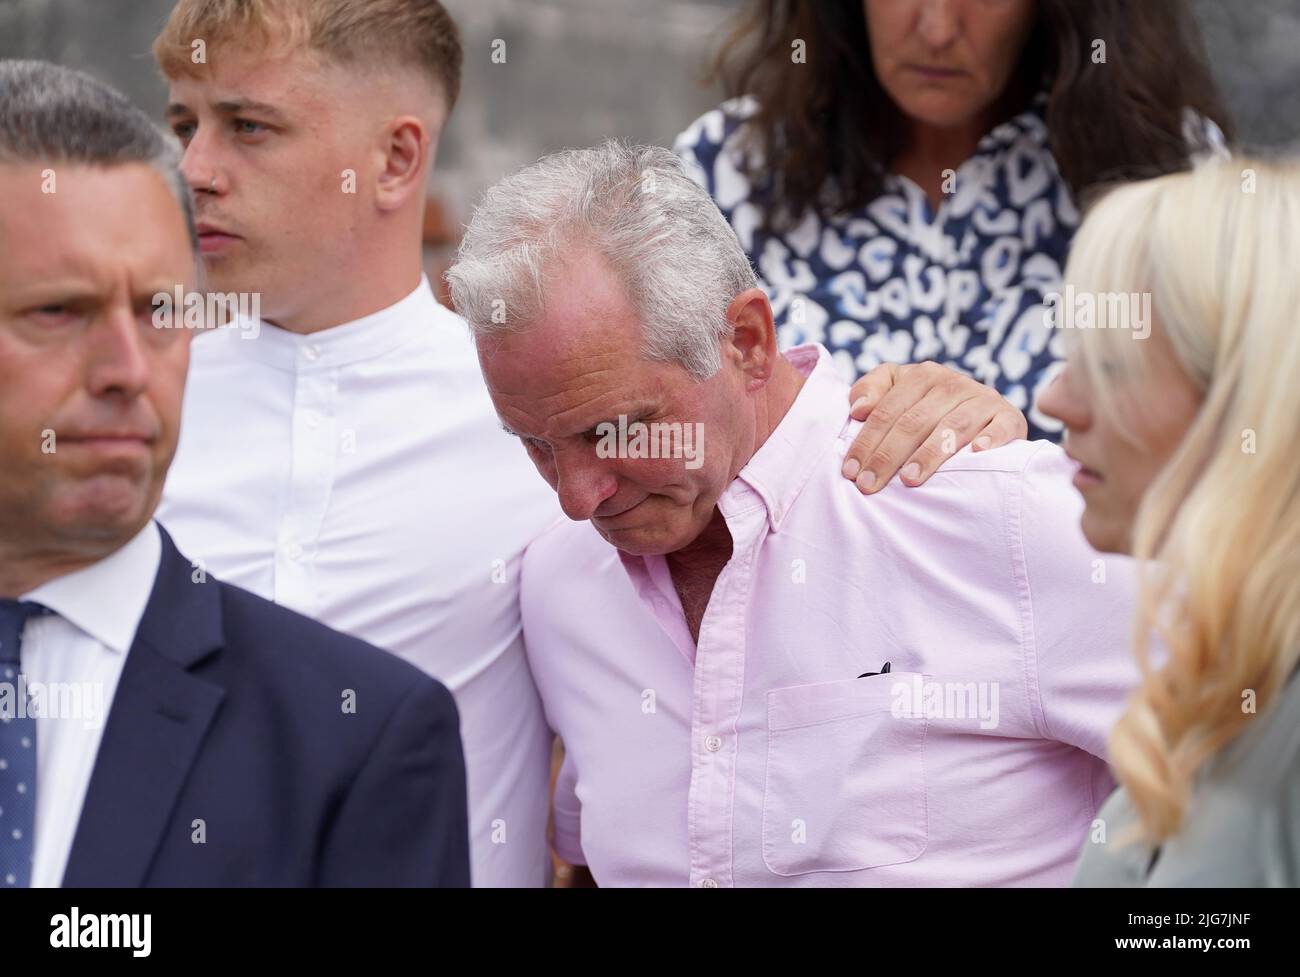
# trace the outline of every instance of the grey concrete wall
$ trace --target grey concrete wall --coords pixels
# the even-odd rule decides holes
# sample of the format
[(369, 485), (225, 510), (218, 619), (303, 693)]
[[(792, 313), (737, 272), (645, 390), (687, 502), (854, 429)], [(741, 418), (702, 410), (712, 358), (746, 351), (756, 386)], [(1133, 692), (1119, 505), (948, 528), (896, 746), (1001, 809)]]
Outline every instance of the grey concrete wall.
[[(445, 0), (463, 30), (466, 53), (464, 93), (444, 142), (434, 182), (456, 219), (486, 185), (517, 166), (561, 147), (591, 144), (607, 134), (663, 144), (718, 98), (699, 84), (705, 60), (720, 40), (720, 29), (734, 9), (736, 0)], [(1300, 147), (1300, 0), (1194, 0), (1214, 66), (1247, 147)], [(122, 89), (152, 112), (160, 114), (165, 94), (148, 47), (174, 0), (0, 0), (0, 57), (40, 57), (84, 68)], [(505, 63), (492, 62), (493, 41), (505, 42)]]

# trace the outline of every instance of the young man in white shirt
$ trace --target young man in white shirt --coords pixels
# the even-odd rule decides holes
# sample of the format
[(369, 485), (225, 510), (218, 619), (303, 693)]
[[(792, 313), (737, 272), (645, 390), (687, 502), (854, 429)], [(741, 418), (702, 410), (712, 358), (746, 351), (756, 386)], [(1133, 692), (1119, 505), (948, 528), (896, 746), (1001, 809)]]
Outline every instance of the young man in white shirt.
[[(422, 270), (421, 233), (427, 178), (445, 120), (457, 95), (461, 55), (456, 28), (439, 3), (386, 0), (248, 4), (252, 21), (211, 19), (214, 5), (181, 0), (154, 48), (170, 83), (168, 121), (186, 149), (182, 168), (195, 194), (200, 244), (212, 292), (257, 294), (262, 323), (238, 322), (194, 342), (181, 439), (159, 517), (189, 555), (225, 579), (399, 655), (446, 683), (458, 698), (469, 779), (473, 882), (481, 886), (540, 886), (547, 879), (546, 814), (551, 737), (523, 653), (516, 570), (522, 549), (558, 511), (546, 487), (496, 421), (463, 321), (437, 303)], [(206, 60), (194, 61), (200, 40)]]

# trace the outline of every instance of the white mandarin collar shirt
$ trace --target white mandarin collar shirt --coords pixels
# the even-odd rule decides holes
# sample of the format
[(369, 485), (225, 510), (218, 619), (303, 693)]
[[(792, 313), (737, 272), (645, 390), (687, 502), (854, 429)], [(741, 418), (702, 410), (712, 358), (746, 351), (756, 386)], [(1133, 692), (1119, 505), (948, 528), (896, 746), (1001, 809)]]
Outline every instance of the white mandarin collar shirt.
[(63, 700), (81, 704), (76, 714), (41, 715), (37, 719), (37, 787), (31, 885), (35, 887), (58, 887), (63, 877), (105, 724), (128, 653), (154, 586), (161, 556), (161, 537), (152, 521), (127, 544), (99, 562), (41, 585), (19, 599), (42, 603), (56, 614), (28, 620), (21, 648), (22, 670), (30, 689), (34, 684), (80, 686), (80, 696)]
[(426, 279), (399, 303), (362, 319), (305, 336), (272, 327), (219, 329), (193, 341), (180, 442), (159, 515), (184, 554), (215, 575), (401, 656), (445, 683), (457, 696), (469, 778), (472, 869), (475, 885), (541, 885), (547, 876), (546, 821), (550, 739), (525, 657), (518, 603), (518, 565), (524, 546), (559, 513), (558, 503), (519, 445), (500, 429), (465, 322), (437, 303)]

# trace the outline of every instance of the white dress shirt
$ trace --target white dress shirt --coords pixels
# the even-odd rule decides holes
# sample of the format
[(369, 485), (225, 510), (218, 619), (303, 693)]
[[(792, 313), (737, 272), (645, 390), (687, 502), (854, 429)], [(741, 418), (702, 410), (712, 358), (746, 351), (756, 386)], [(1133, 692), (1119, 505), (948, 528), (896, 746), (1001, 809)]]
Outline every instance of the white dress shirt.
[(518, 569), (523, 548), (560, 512), (554, 496), (514, 439), (503, 432), (485, 388), (467, 325), (435, 300), (426, 279), (398, 304), (354, 322), (302, 336), (263, 323), (260, 332), (232, 327), (195, 338), (179, 444), (158, 516), (183, 553), (211, 573), (409, 660), (447, 685), (458, 699), (468, 774), (473, 881), (478, 886), (544, 885), (549, 865), (545, 840), (550, 738), (524, 652), (518, 600)]
[[(37, 782), (31, 887), (59, 887), (65, 870), (106, 721), (127, 656), (157, 577), (162, 545), (157, 527), (151, 522), (125, 546), (91, 566), (43, 584), (19, 599), (38, 602), (56, 613), (28, 620), (21, 648), (22, 671), (30, 688), (39, 681), (47, 690), (57, 683), (68, 689), (80, 686), (80, 708), (37, 717)], [(79, 701), (65, 695), (62, 701), (70, 704)]]

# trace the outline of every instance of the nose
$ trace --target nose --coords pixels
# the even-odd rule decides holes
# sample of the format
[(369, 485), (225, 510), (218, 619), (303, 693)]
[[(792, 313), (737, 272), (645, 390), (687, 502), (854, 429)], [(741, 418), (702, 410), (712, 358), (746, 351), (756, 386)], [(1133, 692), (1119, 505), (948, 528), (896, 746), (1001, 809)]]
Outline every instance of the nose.
[(198, 127), (186, 147), (181, 162), (181, 171), (191, 189), (196, 193), (215, 192), (216, 176), (216, 165), (215, 154), (208, 135), (204, 131), (204, 127)]
[(1076, 432), (1085, 430), (1091, 425), (1091, 413), (1086, 399), (1082, 396), (1081, 387), (1073, 373), (1074, 367), (1067, 363), (1053, 378), (1038, 398), (1038, 409), (1043, 413), (1059, 420), (1067, 427)]
[(575, 521), (589, 520), (603, 502), (618, 491), (618, 478), (606, 468), (607, 462), (596, 457), (590, 445), (578, 448), (567, 448), (555, 452), (555, 485), (562, 509), (569, 518)]
[(141, 334), (142, 325), (128, 305), (115, 306), (87, 331), (87, 389), (94, 397), (113, 397), (128, 401), (137, 397), (147, 388), (150, 376), (149, 363), (144, 346), (145, 341)]
[(959, 33), (960, 19), (957, 12), (955, 0), (923, 0), (917, 27), (918, 32), (927, 45), (934, 49), (943, 49), (953, 42)]

